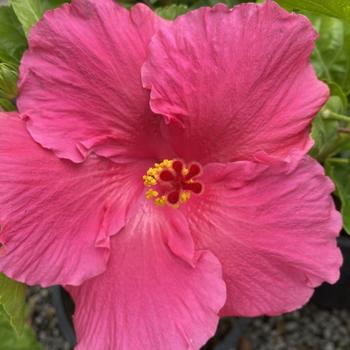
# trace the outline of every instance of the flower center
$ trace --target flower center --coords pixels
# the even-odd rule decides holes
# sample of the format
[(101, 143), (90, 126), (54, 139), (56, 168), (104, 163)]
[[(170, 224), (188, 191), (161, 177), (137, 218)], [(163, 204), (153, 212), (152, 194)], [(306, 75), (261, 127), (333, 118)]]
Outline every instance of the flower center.
[(180, 204), (185, 203), (191, 198), (192, 194), (200, 194), (202, 191), (203, 185), (195, 179), (202, 173), (200, 165), (196, 163), (192, 163), (187, 166), (180, 160), (167, 160), (167, 159), (159, 163), (155, 163), (154, 166), (148, 169), (146, 175), (143, 175), (144, 185), (150, 188), (146, 191), (145, 195), (148, 200), (153, 200), (154, 204), (162, 206), (169, 204), (176, 208), (180, 207)]

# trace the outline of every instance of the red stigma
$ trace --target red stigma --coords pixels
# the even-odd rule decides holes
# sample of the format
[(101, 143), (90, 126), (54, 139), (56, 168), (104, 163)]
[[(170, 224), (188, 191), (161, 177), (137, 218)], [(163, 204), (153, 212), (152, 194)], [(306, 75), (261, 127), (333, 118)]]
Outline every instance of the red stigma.
[(170, 168), (162, 170), (159, 176), (160, 181), (161, 180), (162, 184), (160, 184), (163, 189), (164, 194), (170, 204), (174, 205), (178, 204), (181, 199), (181, 193), (185, 191), (195, 193), (193, 194), (198, 194), (202, 192), (203, 187), (201, 183), (195, 180), (195, 176), (196, 177), (201, 174), (201, 168), (198, 164), (194, 163), (190, 164), (187, 169), (185, 165), (181, 160), (175, 160)]

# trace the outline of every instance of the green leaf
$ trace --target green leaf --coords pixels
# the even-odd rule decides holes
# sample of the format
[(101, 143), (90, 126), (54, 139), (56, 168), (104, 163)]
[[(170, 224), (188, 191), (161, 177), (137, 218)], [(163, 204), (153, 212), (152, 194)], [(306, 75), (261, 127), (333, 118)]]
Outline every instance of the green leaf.
[(54, 8), (68, 1), (69, 0), (9, 0), (9, 2), (17, 16), (18, 19), (22, 25), (24, 31), (27, 37), (29, 32), (33, 25), (37, 23), (41, 18), (46, 10)]
[(27, 46), (27, 42), (23, 31), (21, 25), (11, 7), (5, 6), (0, 6), (0, 61), (1, 61), (18, 65), (23, 53)]
[(345, 160), (344, 158), (344, 162), (333, 162), (331, 161), (327, 162), (326, 168), (328, 169), (328, 175), (332, 178), (336, 185), (337, 190), (336, 195), (340, 198), (341, 204), (341, 211), (343, 219), (344, 228), (349, 235), (350, 233), (350, 160)]
[(217, 4), (218, 3), (223, 3), (227, 5), (229, 7), (231, 7), (237, 4), (238, 2), (234, 0), (198, 0), (193, 3), (193, 5), (189, 8), (194, 9), (204, 6), (213, 6)]
[(322, 118), (323, 111), (327, 109), (337, 113), (344, 113), (348, 107), (348, 103), (343, 91), (336, 83), (328, 83), (331, 92), (331, 96), (324, 108), (321, 111), (313, 121), (312, 130), (312, 138), (314, 139), (315, 143), (309, 154), (321, 162), (324, 162), (327, 158), (336, 154), (340, 151), (346, 148), (350, 148), (350, 140), (349, 135), (346, 135), (339, 133), (339, 128), (343, 125), (339, 122), (334, 120)]
[(62, 4), (70, 2), (70, 0), (41, 0), (43, 5), (42, 5), (44, 9), (52, 9), (62, 5)]
[(0, 303), (8, 316), (9, 322), (19, 336), (22, 332), (25, 324), (25, 292), (26, 288), (24, 284), (19, 283), (9, 278), (2, 274), (0, 274)]
[(16, 106), (10, 101), (6, 99), (0, 98), (0, 113), (2, 110), (7, 111), (14, 111), (16, 110)]
[(350, 25), (337, 19), (324, 16), (318, 16), (308, 13), (306, 14), (312, 22), (316, 30), (320, 33), (320, 37), (316, 43), (316, 47), (312, 56), (312, 62), (319, 77), (328, 81), (337, 83), (344, 91), (347, 96), (350, 92)]
[(350, 4), (349, 0), (276, 0), (280, 5), (290, 10), (300, 10), (313, 12), (319, 14), (336, 17), (350, 23)]
[(337, 96), (340, 100), (342, 105), (334, 106), (334, 111), (340, 113), (346, 113), (348, 109), (348, 100), (343, 90), (337, 83), (333, 82), (329, 82), (325, 81), (329, 87), (331, 96)]
[(8, 319), (7, 314), (2, 306), (0, 304), (0, 349), (7, 350), (43, 350), (41, 346), (38, 343), (36, 339), (30, 326), (26, 324), (22, 333), (21, 336), (17, 336), (13, 330), (11, 325)]
[(17, 95), (17, 84), (18, 76), (17, 67), (10, 65), (6, 63), (0, 63), (0, 98), (10, 99), (14, 99)]
[(160, 16), (166, 19), (172, 20), (176, 18), (176, 17), (185, 13), (188, 11), (188, 7), (186, 5), (180, 4), (172, 4), (172, 5), (164, 7), (157, 8), (156, 11), (158, 14)]
[(43, 14), (43, 10), (41, 6), (41, 0), (9, 0), (12, 7), (17, 16), (18, 19), (22, 25), (24, 31), (27, 36), (32, 26), (39, 21)]

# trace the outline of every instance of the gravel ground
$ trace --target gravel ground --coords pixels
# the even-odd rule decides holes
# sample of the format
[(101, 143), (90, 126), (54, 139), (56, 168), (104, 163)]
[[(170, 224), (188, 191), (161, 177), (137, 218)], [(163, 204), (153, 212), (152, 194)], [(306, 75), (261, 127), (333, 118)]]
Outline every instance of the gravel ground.
[(31, 312), (30, 317), (30, 321), (36, 334), (38, 339), (43, 346), (45, 350), (70, 350), (69, 343), (64, 339), (59, 327), (55, 309), (52, 304), (51, 292), (47, 289), (42, 289), (38, 287), (33, 287), (29, 288), (27, 298)]
[[(350, 350), (350, 312), (342, 310), (321, 310), (314, 305), (309, 304), (301, 310), (283, 316), (270, 318), (258, 318), (251, 320), (240, 320), (240, 326), (247, 327), (244, 335), (240, 340), (239, 345), (236, 349), (227, 339), (224, 345), (220, 342), (215, 341), (217, 350)], [(45, 350), (70, 350), (69, 344), (64, 339), (59, 328), (55, 310), (52, 304), (51, 291), (34, 287), (29, 290), (28, 301), (33, 310), (31, 314), (31, 322), (39, 340), (43, 345)], [(232, 328), (230, 320), (226, 319), (221, 322), (216, 339), (220, 339)], [(213, 349), (213, 341), (205, 347), (205, 350)]]
[(246, 343), (250, 346), (242, 349), (263, 350), (350, 350), (350, 312), (342, 310), (321, 310), (311, 304), (298, 311), (283, 316), (270, 318), (259, 318), (254, 320), (247, 333)]

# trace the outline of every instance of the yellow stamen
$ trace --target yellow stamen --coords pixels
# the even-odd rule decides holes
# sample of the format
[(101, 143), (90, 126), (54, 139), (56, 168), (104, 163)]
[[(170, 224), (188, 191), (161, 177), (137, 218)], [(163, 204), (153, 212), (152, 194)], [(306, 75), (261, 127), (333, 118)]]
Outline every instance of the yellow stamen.
[(150, 189), (146, 192), (146, 198), (149, 200), (153, 198), (158, 196), (160, 194), (157, 191)]
[(167, 200), (165, 196), (160, 196), (162, 197), (155, 198), (154, 203), (159, 206), (165, 206), (167, 204)]
[(185, 167), (184, 167), (182, 171), (183, 176), (185, 176), (189, 173), (189, 169)]
[(180, 196), (180, 201), (181, 203), (185, 203), (188, 202), (188, 201), (191, 197), (191, 192), (187, 191), (185, 191), (181, 193)]
[(144, 184), (144, 185), (148, 187), (155, 186), (158, 182), (159, 176), (162, 170), (167, 168), (171, 168), (174, 161), (166, 159), (160, 163), (155, 163), (153, 167), (149, 168), (146, 173), (147, 174), (143, 176)]

